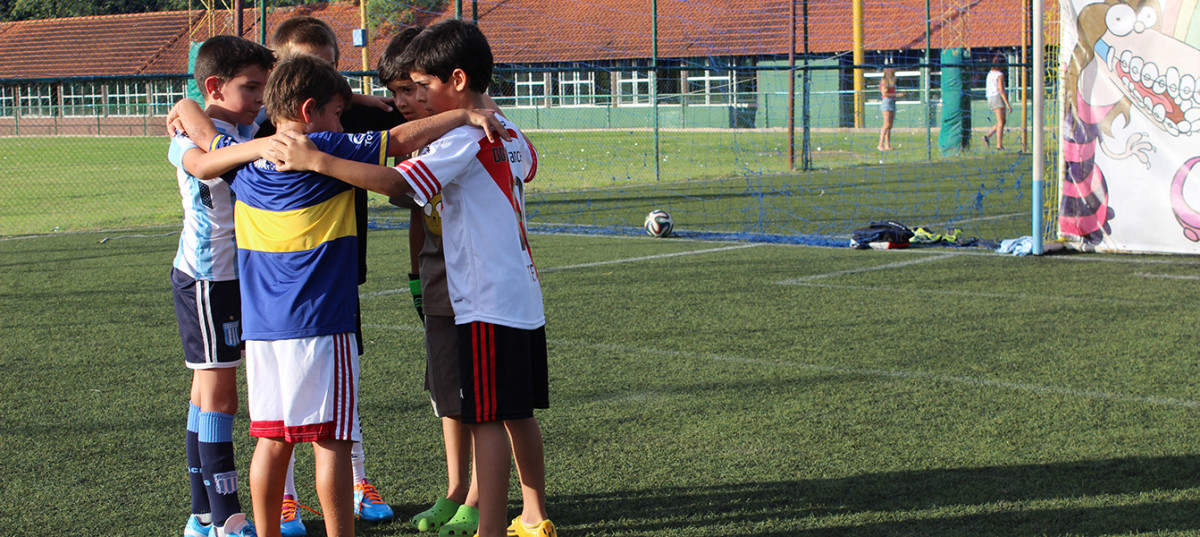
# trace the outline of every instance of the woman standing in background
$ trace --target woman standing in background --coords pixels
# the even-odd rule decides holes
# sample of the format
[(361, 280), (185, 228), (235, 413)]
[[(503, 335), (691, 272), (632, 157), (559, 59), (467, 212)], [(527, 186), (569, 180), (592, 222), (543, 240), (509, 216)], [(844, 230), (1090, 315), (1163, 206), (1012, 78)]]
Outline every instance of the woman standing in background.
[(1002, 137), (1006, 119), (1006, 114), (1012, 110), (1005, 91), (1005, 60), (1003, 55), (998, 55), (993, 58), (991, 69), (988, 73), (985, 86), (985, 93), (989, 108), (995, 112), (996, 122), (983, 136), (985, 146), (990, 145), (991, 136), (996, 136), (996, 149), (1000, 150), (1004, 149)]
[(897, 94), (896, 90), (895, 69), (891, 68), (883, 69), (883, 74), (880, 80), (879, 88), (881, 96), (881, 109), (883, 117), (883, 124), (881, 128), (877, 150), (884, 151), (892, 150), (890, 140), (890, 136), (894, 121), (896, 110), (896, 98)]

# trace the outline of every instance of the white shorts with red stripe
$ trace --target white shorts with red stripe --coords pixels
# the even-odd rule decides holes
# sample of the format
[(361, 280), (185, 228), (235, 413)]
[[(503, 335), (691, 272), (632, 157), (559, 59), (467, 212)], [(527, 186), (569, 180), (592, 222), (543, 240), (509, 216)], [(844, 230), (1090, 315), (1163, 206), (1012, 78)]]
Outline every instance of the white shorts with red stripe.
[(246, 341), (247, 376), (251, 437), (280, 438), (286, 442), (312, 442), (326, 440), (361, 441), (357, 395), (359, 364), (356, 340), (353, 332), (334, 335), (272, 341)]

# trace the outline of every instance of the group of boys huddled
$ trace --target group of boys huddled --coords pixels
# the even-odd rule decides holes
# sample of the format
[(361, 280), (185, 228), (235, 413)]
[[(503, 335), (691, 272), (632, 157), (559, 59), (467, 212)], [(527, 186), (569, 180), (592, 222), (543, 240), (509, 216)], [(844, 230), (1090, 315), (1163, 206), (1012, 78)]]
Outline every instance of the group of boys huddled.
[[(448, 494), (410, 520), (413, 528), (445, 537), (557, 536), (545, 508), (544, 442), (533, 409), (549, 407), (543, 295), (526, 234), (523, 188), (536, 175), (537, 157), (532, 145), (486, 95), (494, 61), (486, 38), (474, 24), (449, 19), (423, 29), (409, 28), (392, 38), (377, 71), (392, 94), (390, 99), (355, 94), (337, 69), (337, 37), (328, 23), (307, 16), (288, 19), (271, 37), (275, 51), (239, 37), (218, 35), (198, 49), (193, 73), (206, 103), (180, 100), (169, 117), (173, 139), (168, 158), (176, 166), (185, 220), (171, 277), (185, 359), (193, 374), (185, 439), (192, 503), (184, 537), (305, 535), (292, 475), (296, 443), (313, 444), (316, 489), (328, 536), (353, 536), (355, 519), (390, 521), (395, 515), (366, 476), (358, 409), (359, 356), (363, 351), (357, 287), (366, 281), (366, 189), (387, 195), (392, 203), (412, 210), (410, 291), (426, 332), (426, 389), (443, 428), (448, 472)], [(239, 502), (232, 439), (238, 403), (235, 368), (245, 357), (250, 435), (257, 438), (249, 472), (254, 524), (247, 519)], [(511, 458), (516, 460), (523, 501), (521, 514), (509, 522), (506, 509)], [(387, 157), (405, 161), (387, 167)]]

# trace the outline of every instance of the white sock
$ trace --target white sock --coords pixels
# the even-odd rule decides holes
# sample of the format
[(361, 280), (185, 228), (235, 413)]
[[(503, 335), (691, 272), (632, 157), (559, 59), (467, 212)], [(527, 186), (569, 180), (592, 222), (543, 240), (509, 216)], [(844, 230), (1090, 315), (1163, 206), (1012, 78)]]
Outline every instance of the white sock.
[(365, 467), (365, 457), (361, 442), (354, 442), (352, 449), (351, 457), (353, 472), (353, 477), (356, 484), (360, 483), (366, 480)]
[(298, 501), (298, 495), (295, 488), (294, 481), (294, 452), (289, 462), (287, 474), (286, 475), (284, 493), (286, 495), (290, 495)]

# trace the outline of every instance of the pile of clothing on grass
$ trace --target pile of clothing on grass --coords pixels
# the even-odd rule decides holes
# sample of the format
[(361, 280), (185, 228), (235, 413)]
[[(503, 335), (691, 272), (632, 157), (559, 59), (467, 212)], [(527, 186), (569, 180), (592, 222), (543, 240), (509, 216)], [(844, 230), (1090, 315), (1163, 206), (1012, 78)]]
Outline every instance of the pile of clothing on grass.
[(887, 249), (906, 248), (911, 245), (971, 247), (976, 246), (995, 248), (992, 242), (966, 236), (961, 228), (951, 227), (940, 233), (925, 227), (910, 228), (896, 221), (878, 221), (856, 230), (851, 234), (850, 247), (857, 249)]

